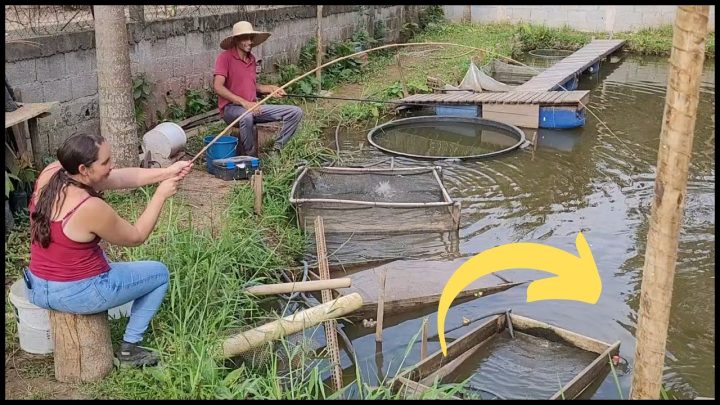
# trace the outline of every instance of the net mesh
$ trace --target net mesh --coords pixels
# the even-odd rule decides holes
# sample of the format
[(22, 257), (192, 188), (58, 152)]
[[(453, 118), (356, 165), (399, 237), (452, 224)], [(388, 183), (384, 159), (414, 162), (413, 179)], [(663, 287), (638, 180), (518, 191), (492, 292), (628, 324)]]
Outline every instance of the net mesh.
[[(437, 168), (414, 168), (409, 170), (391, 169), (366, 169), (355, 171), (344, 171), (337, 168), (309, 168), (297, 178), (291, 201), (297, 209), (299, 224), (304, 230), (313, 230), (316, 216), (323, 216), (325, 231), (330, 233), (339, 232), (359, 233), (372, 232), (444, 231), (457, 228), (453, 215), (453, 203), (444, 197), (444, 188), (436, 173)], [(366, 205), (362, 203), (403, 203), (408, 205), (398, 206)]]

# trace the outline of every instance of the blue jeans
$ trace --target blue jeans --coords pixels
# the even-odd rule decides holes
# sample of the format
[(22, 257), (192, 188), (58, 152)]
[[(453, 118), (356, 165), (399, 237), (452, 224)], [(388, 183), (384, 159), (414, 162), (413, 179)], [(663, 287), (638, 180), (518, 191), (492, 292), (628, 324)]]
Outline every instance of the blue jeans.
[[(256, 115), (251, 112), (238, 122), (237, 125), (240, 131), (240, 141), (245, 155), (257, 156), (258, 151), (253, 129), (254, 124), (259, 123), (275, 122), (279, 121), (282, 122), (282, 128), (277, 136), (275, 140), (274, 148), (279, 150), (283, 148), (294, 135), (300, 123), (303, 116), (303, 110), (297, 106), (287, 105), (272, 105), (264, 104), (259, 107), (261, 112), (260, 114)], [(226, 123), (230, 124), (247, 110), (240, 106), (235, 104), (229, 104), (224, 107), (223, 116)]]
[(44, 280), (27, 271), (32, 288), (28, 290), (28, 301), (42, 308), (64, 312), (80, 314), (94, 314), (119, 306), (134, 300), (123, 340), (130, 343), (137, 343), (141, 341), (151, 319), (160, 307), (168, 287), (169, 274), (168, 269), (163, 263), (155, 261), (136, 261), (134, 262), (118, 262), (110, 263), (110, 270), (99, 275), (78, 281), (62, 282)]

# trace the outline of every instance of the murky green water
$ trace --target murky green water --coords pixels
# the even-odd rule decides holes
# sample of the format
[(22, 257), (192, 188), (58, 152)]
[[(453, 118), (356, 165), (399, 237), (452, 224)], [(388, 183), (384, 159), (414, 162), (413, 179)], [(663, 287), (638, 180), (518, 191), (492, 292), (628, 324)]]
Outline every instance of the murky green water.
[(510, 132), (491, 128), (482, 125), (460, 124), (450, 121), (437, 121), (429, 123), (407, 123), (399, 126), (380, 129), (373, 135), (373, 140), (381, 147), (389, 151), (401, 152), (406, 155), (443, 157), (459, 157), (476, 156), (502, 150), (519, 143), (518, 136)]
[[(458, 325), (463, 317), (473, 318), (485, 313), (512, 308), (513, 312), (556, 325), (607, 342), (621, 341), (621, 356), (633, 363), (638, 305), (667, 81), (668, 65), (666, 58), (627, 57), (617, 63), (603, 63), (599, 75), (582, 77), (579, 88), (590, 90), (590, 113), (584, 127), (571, 130), (538, 130), (538, 147), (514, 152), (496, 159), (471, 162), (434, 161), (444, 167), (444, 183), (453, 197), (462, 201), (459, 253), (468, 257), (493, 247), (514, 242), (534, 242), (552, 246), (575, 253), (575, 237), (581, 230), (590, 245), (601, 276), (603, 288), (600, 300), (594, 305), (560, 300), (526, 303), (526, 285), (455, 306), (449, 311), (446, 325)], [(664, 377), (665, 386), (678, 397), (715, 396), (715, 145), (714, 62), (710, 60), (705, 63), (678, 255)], [(375, 356), (374, 329), (349, 329), (363, 372), (372, 384), (376, 373), (394, 375), (397, 369), (418, 362), (419, 344), (403, 359), (407, 344), (419, 330), (423, 316), (429, 316), (432, 334), (436, 333), (436, 313), (426, 311), (402, 317), (386, 315), (382, 359)], [(368, 132), (340, 133), (341, 150), (356, 150)], [(619, 398), (618, 389), (612, 377), (608, 375), (592, 398)], [(369, 162), (388, 156), (366, 146), (354, 155)], [(619, 375), (623, 396), (627, 399), (632, 373)], [(430, 163), (395, 157), (397, 165), (421, 165)], [(449, 258), (444, 249), (436, 249), (429, 259), (440, 260)], [(430, 342), (430, 352), (439, 349), (437, 342)], [(349, 359), (343, 352), (343, 364), (349, 366)], [(448, 336), (459, 337), (461, 330)]]

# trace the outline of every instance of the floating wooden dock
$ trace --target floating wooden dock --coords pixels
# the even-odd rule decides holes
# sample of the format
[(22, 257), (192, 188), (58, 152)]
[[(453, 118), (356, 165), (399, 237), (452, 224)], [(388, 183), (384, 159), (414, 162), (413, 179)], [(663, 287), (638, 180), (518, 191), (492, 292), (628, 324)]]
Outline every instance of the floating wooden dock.
[[(414, 95), (401, 99), (399, 103), (436, 105), (439, 113), (449, 109), (441, 106), (481, 106), (481, 117), (491, 119), (525, 128), (570, 128), (583, 125), (585, 121), (583, 108), (589, 103), (589, 91), (556, 91), (569, 87), (568, 82), (574, 81), (578, 75), (592, 67), (624, 45), (625, 40), (595, 40), (509, 92), (489, 92), (473, 93), (459, 92), (448, 94), (443, 93)], [(460, 115), (474, 114), (471, 110), (454, 109)], [(448, 110), (453, 111), (452, 107)]]
[(624, 45), (625, 40), (594, 40), (571, 55), (561, 60), (531, 79), (516, 88), (514, 92), (561, 90), (559, 86), (586, 70)]
[(535, 104), (545, 106), (576, 106), (587, 103), (589, 99), (589, 91), (585, 90), (583, 91), (523, 91), (501, 92), (491, 92), (475, 93), (469, 94), (460, 92), (456, 92), (449, 94), (417, 94), (406, 97), (397, 102), (401, 103), (423, 104), (434, 105), (472, 105), (495, 104)]

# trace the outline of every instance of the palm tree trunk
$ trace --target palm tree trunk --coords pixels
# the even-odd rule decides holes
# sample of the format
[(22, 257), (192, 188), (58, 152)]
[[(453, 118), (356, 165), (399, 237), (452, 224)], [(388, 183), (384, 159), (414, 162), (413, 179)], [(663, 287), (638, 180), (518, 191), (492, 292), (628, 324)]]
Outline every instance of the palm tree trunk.
[(113, 160), (117, 167), (130, 167), (139, 165), (139, 144), (134, 110), (127, 30), (124, 10), (124, 6), (93, 6), (95, 17), (95, 30), (101, 134), (110, 142)]
[(699, 94), (699, 85), (703, 67), (709, 10), (709, 6), (679, 6), (675, 21), (665, 106), (660, 138), (660, 143), (656, 177), (641, 289), (634, 371), (630, 395), (630, 399), (659, 399), (660, 394), (672, 295), (673, 281), (676, 265), (678, 242), (687, 183), (687, 176), (692, 147)]

